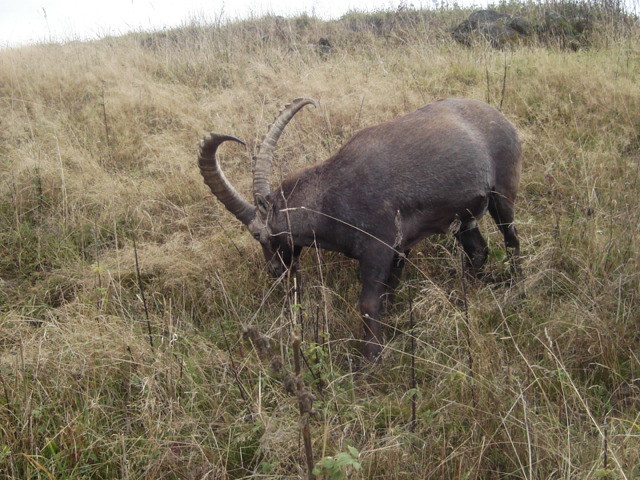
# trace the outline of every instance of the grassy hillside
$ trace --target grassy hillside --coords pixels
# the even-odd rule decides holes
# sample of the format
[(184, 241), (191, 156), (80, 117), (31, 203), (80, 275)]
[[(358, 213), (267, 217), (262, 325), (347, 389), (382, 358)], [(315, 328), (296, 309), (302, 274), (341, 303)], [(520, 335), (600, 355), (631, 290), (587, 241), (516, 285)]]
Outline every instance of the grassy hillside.
[[(0, 52), (0, 477), (14, 479), (307, 478), (303, 436), (309, 431), (314, 460), (327, 478), (423, 478), (628, 479), (640, 477), (640, 40), (637, 22), (595, 11), (589, 36), (577, 51), (538, 39), (500, 52), (480, 42), (471, 48), (454, 43), (449, 32), (471, 12), (457, 9), (350, 14), (339, 20), (262, 18), (226, 25), (194, 25), (179, 30), (60, 45), (41, 45)], [(358, 282), (355, 263), (337, 254), (308, 250), (297, 277), (274, 282), (266, 272), (258, 245), (206, 189), (195, 164), (197, 140), (210, 130), (245, 139), (248, 148), (225, 144), (220, 153), (226, 174), (248, 198), (251, 186), (251, 155), (281, 105), (298, 96), (311, 96), (321, 103), (298, 114), (279, 141), (273, 181), (294, 169), (327, 157), (358, 129), (401, 115), (435, 99), (452, 96), (477, 97), (498, 106), (517, 127), (524, 144), (523, 175), (516, 216), (522, 244), (522, 276), (511, 286), (500, 234), (488, 217), (480, 222), (491, 248), (485, 281), (468, 281), (461, 273), (460, 253), (451, 237), (432, 237), (414, 252), (388, 323), (384, 361), (364, 374), (353, 374), (361, 331), (357, 313)], [(301, 332), (302, 378), (315, 399), (313, 415), (300, 415), (298, 400), (287, 391), (295, 361), (291, 332)], [(540, 16), (540, 7), (503, 6), (503, 10)]]

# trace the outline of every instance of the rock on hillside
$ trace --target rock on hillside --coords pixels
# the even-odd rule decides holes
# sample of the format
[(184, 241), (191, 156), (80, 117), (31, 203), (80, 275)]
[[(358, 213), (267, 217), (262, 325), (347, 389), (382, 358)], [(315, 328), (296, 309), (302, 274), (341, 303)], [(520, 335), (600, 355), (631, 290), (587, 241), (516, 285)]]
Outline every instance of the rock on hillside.
[(479, 40), (486, 40), (493, 48), (502, 48), (506, 46), (523, 42), (536, 38), (547, 43), (552, 43), (575, 50), (585, 45), (585, 33), (588, 29), (589, 21), (585, 17), (567, 18), (552, 10), (545, 10), (543, 18), (535, 24), (520, 16), (512, 16), (492, 10), (479, 10), (474, 12), (465, 20), (453, 29), (452, 34), (453, 38), (460, 43), (469, 46)]

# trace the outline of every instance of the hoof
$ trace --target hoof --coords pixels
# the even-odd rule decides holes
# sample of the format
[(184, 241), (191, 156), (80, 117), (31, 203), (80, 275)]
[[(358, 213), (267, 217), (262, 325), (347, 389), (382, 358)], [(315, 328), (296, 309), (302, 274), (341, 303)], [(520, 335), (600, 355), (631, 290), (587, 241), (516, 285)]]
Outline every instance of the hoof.
[(365, 340), (363, 348), (363, 362), (370, 364), (380, 363), (382, 359), (382, 345), (374, 342)]

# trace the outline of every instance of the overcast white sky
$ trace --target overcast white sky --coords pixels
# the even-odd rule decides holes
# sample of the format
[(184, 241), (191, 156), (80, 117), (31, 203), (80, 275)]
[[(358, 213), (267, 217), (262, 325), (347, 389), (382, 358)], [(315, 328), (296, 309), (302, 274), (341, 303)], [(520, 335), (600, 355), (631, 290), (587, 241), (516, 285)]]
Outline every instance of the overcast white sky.
[[(286, 16), (307, 13), (326, 19), (339, 17), (350, 10), (371, 11), (396, 8), (402, 3), (425, 8), (433, 5), (433, 0), (403, 1), (399, 0), (206, 0), (0, 0), (0, 47), (14, 46), (41, 41), (58, 41), (79, 40), (120, 34), (135, 30), (152, 30), (182, 25), (192, 19), (213, 20), (221, 17), (224, 21), (269, 13)], [(473, 3), (480, 3), (484, 0), (478, 0)]]

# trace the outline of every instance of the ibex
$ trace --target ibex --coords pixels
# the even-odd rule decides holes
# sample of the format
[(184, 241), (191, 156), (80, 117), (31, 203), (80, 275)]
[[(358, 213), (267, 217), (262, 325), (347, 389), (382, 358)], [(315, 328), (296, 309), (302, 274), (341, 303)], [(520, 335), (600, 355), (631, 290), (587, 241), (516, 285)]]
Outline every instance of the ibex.
[(358, 260), (361, 280), (360, 308), (364, 329), (364, 355), (369, 360), (376, 360), (382, 351), (380, 317), (384, 297), (393, 295), (410, 248), (430, 234), (452, 232), (464, 250), (470, 271), (479, 272), (488, 255), (487, 245), (477, 226), (477, 220), (488, 210), (502, 233), (515, 263), (519, 252), (519, 241), (514, 223), (514, 203), (519, 185), (521, 145), (514, 127), (502, 114), (488, 104), (470, 99), (449, 99), (437, 101), (404, 116), (357, 132), (335, 155), (325, 161), (289, 174), (278, 188), (271, 190), (269, 183), (271, 161), (278, 140), (288, 122), (306, 104), (318, 105), (310, 98), (301, 98), (284, 107), (270, 127), (254, 159), (253, 181), (254, 205), (247, 202), (226, 179), (216, 159), (216, 149), (226, 140), (244, 143), (233, 136), (210, 134), (201, 140), (198, 162), (204, 181), (224, 206), (242, 222), (261, 245), (272, 274), (277, 276), (295, 267), (302, 248), (310, 246), (339, 252)]

